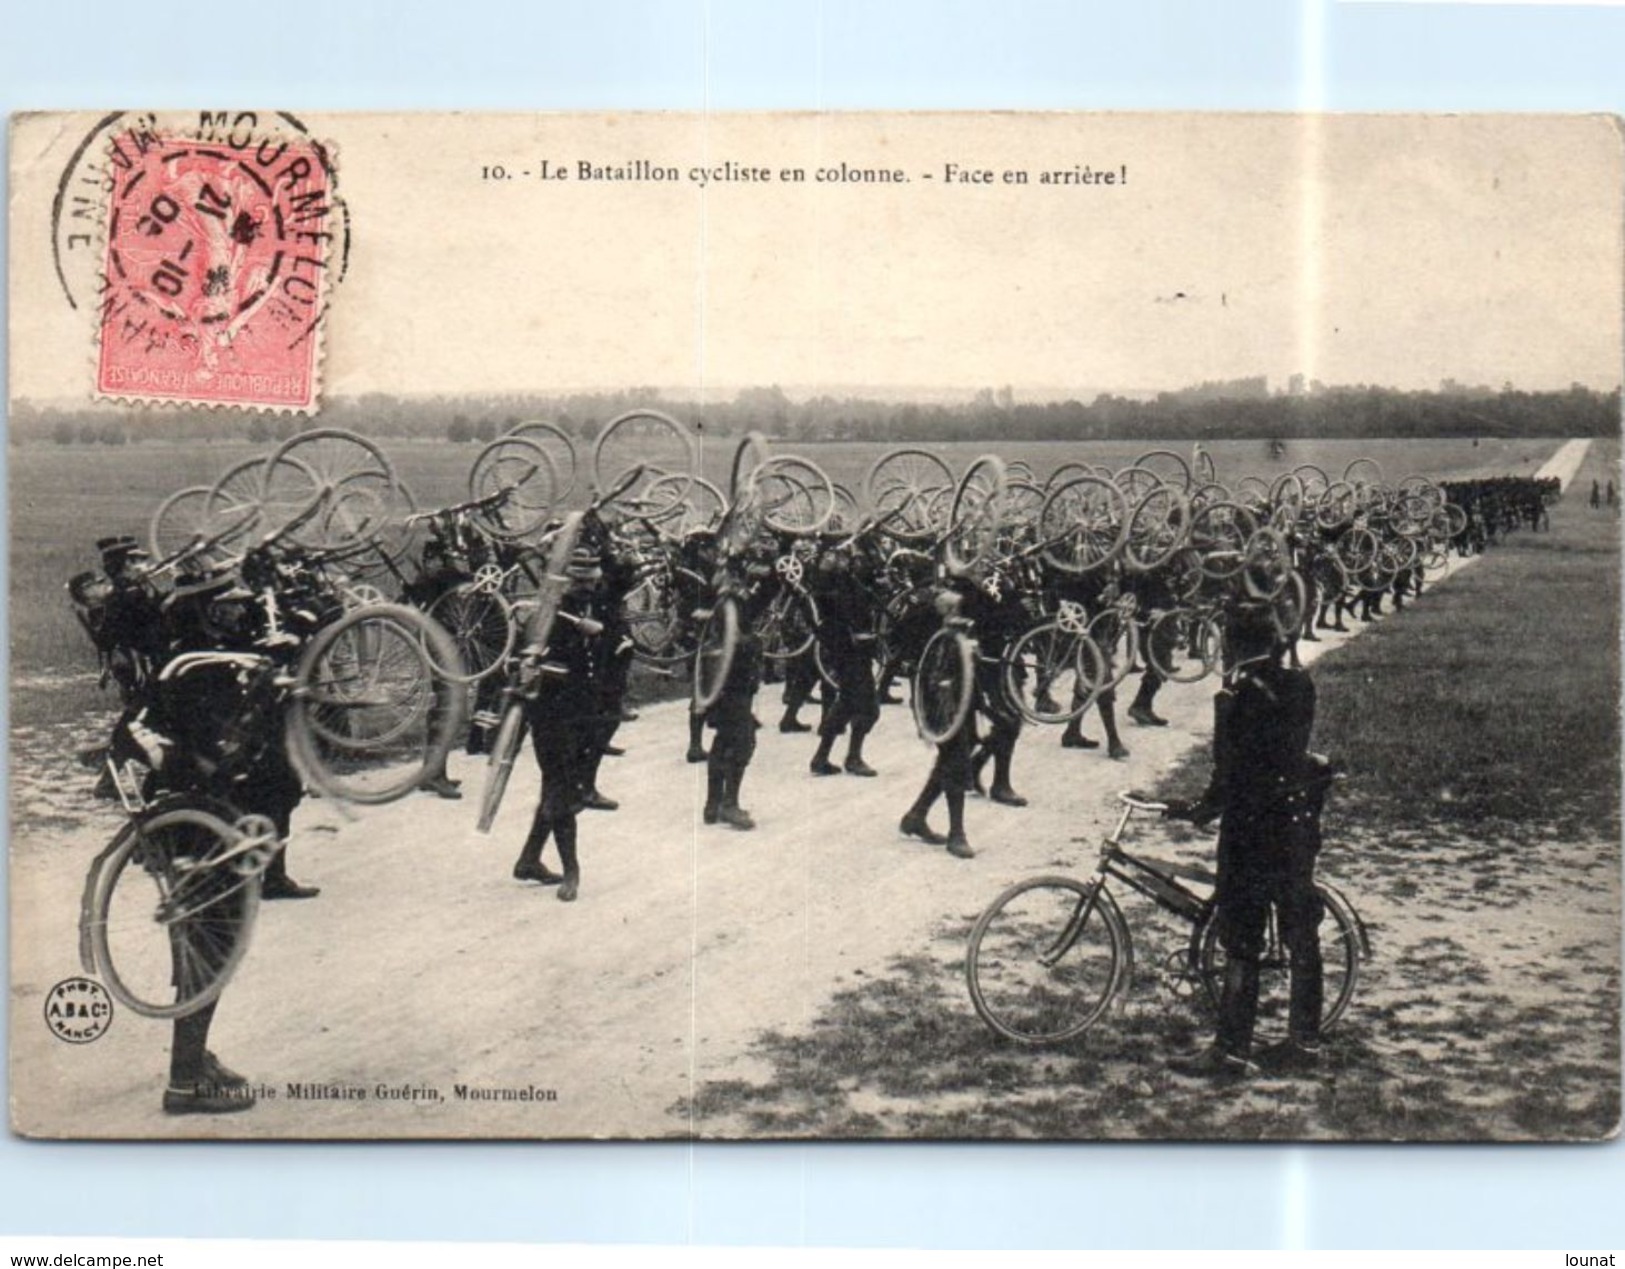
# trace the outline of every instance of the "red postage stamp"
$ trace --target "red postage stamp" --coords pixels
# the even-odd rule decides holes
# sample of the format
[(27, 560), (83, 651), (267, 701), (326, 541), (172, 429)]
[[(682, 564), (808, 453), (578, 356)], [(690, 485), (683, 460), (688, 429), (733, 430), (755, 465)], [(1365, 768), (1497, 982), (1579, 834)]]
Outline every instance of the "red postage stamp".
[(104, 398), (201, 404), (307, 412), (316, 406), (319, 391), (321, 336), (328, 298), (334, 203), (330, 154), (314, 140), (279, 137), (240, 144), (210, 144), (178, 134), (127, 132), (114, 142), (108, 167), (104, 288), (100, 301), (96, 394)]

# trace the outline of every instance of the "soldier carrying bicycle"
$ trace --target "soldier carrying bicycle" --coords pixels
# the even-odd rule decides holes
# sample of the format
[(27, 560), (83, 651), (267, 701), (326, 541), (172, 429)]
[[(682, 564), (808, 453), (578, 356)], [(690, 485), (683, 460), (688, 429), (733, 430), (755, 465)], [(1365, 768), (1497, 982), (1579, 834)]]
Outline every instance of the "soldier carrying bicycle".
[[(289, 762), (282, 741), (284, 719), (275, 699), (257, 697), (271, 686), (241, 655), (260, 645), (251, 593), (229, 574), (179, 584), (164, 605), (170, 654), (148, 685), (138, 706), (119, 720), (111, 749), (116, 764), (136, 755), (149, 769), (140, 794), (147, 804), (166, 795), (181, 795), (229, 806), (234, 813), (267, 817), (281, 843), (289, 836), (291, 816), (303, 796), (302, 783)], [(169, 1081), (161, 1102), (168, 1114), (229, 1113), (248, 1109), (255, 1102), (244, 1078), (223, 1065), (206, 1046), (217, 999), (173, 1021)], [(263, 876), (261, 898), (300, 899), (317, 896), (319, 888), (301, 885), (286, 874), (285, 850), (277, 849)], [(229, 905), (204, 920), (229, 921), (235, 914)]]
[[(602, 577), (598, 552), (583, 544), (572, 551), (565, 571), (569, 584), (546, 646), (547, 659), (535, 669), (539, 677), (534, 695), (526, 697), (526, 718), (543, 784), (531, 827), (513, 869), (514, 879), (558, 886), (558, 900), (573, 902), (579, 893), (580, 872), (577, 848), (577, 815), (589, 805), (591, 772), (598, 743), (599, 689), (595, 675), (598, 665), (596, 645), (604, 629), (589, 613), (594, 592)], [(557, 874), (542, 863), (542, 853), (550, 838), (556, 843), (563, 871)]]
[(865, 739), (880, 717), (875, 661), (878, 578), (855, 542), (834, 544), (824, 551), (814, 571), (814, 590), (819, 616), (817, 635), (820, 652), (836, 681), (835, 698), (820, 720), (818, 748), (810, 762), (810, 771), (817, 776), (837, 775), (843, 769), (830, 760), (838, 736), (851, 729), (843, 767), (847, 773), (865, 778), (877, 775), (862, 756)]

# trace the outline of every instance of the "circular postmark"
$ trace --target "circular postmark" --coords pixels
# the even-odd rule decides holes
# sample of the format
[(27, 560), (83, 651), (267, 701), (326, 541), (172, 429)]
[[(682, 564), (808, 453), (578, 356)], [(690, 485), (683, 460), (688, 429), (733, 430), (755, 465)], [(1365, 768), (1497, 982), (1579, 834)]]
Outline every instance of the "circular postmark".
[(349, 264), (349, 216), (338, 190), (334, 153), (292, 116), (246, 112), (116, 113), (100, 118), (75, 150), (58, 183), (52, 214), (53, 264), (69, 305), (94, 313), (97, 328), (96, 393), (101, 396), (302, 408), (313, 406), (319, 374), (318, 330)]
[(46, 995), (43, 1012), (47, 1026), (58, 1039), (74, 1044), (90, 1043), (100, 1038), (110, 1027), (113, 1016), (113, 1003), (106, 989), (99, 983), (85, 977), (72, 977), (58, 982)]

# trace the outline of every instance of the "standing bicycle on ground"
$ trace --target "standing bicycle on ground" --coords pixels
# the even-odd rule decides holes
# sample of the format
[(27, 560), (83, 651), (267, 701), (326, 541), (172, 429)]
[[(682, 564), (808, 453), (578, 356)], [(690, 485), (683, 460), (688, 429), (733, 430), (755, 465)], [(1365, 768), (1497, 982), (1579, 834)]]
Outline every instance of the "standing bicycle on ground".
[(1225, 640), (1232, 657), (1227, 686), (1216, 696), (1212, 779), (1197, 802), (1171, 805), (1166, 814), (1202, 825), (1220, 816), (1216, 893), (1220, 942), (1227, 956), (1215, 1040), (1199, 1057), (1182, 1065), (1190, 1073), (1232, 1079), (1257, 1072), (1251, 1051), (1260, 984), (1260, 959), (1270, 907), (1274, 905), (1291, 964), (1288, 1039), (1268, 1054), (1277, 1069), (1304, 1069), (1317, 1063), (1324, 988), (1319, 930), (1325, 907), (1315, 889), (1314, 870), (1321, 839), (1320, 812), (1330, 779), (1330, 766), (1307, 750), (1315, 715), (1315, 688), (1307, 672), (1282, 665), (1283, 647), (1265, 613), (1243, 608), (1231, 620)]

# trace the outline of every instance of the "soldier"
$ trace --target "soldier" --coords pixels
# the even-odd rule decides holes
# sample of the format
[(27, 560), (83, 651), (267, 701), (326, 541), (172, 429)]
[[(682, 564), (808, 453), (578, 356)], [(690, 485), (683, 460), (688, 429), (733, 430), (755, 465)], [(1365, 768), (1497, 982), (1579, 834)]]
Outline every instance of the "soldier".
[[(1106, 638), (1106, 645), (1101, 648), (1107, 659), (1105, 668), (1108, 678), (1117, 678), (1115, 659), (1125, 654), (1125, 640), (1119, 636), (1118, 627), (1133, 618), (1115, 609), (1118, 593), (1117, 583), (1108, 574), (1093, 573), (1057, 582), (1056, 597), (1081, 603), (1092, 619), (1092, 629), (1099, 629)], [(1107, 741), (1108, 755), (1113, 761), (1126, 761), (1131, 753), (1120, 737), (1115, 714), (1116, 694), (1114, 685), (1098, 692), (1093, 706), (1099, 714)], [(1083, 735), (1081, 714), (1069, 720), (1063, 731), (1060, 742), (1063, 748), (1091, 750), (1099, 748), (1099, 742)], [(1101, 621), (1099, 628), (1093, 625), (1094, 621)]]
[(1020, 808), (1029, 804), (1012, 786), (1013, 754), (1024, 724), (1020, 712), (1011, 705), (1001, 681), (1005, 651), (1029, 624), (1028, 614), (1015, 580), (999, 569), (984, 574), (977, 584), (967, 589), (965, 611), (976, 629), (978, 646), (975, 706), (989, 726), (972, 755), (970, 790), (981, 793), (980, 772), (991, 759), (995, 773), (988, 796), (996, 803)]
[[(577, 844), (577, 816), (588, 804), (587, 778), (591, 756), (595, 750), (599, 697), (595, 678), (595, 641), (603, 626), (588, 615), (593, 592), (602, 575), (596, 551), (578, 546), (565, 569), (571, 586), (563, 597), (549, 637), (546, 663), (542, 666), (539, 690), (527, 703), (526, 715), (542, 780), (540, 796), (531, 827), (513, 870), (514, 879), (558, 886), (557, 898), (570, 903), (578, 897), (580, 878)], [(556, 842), (563, 872), (557, 874), (542, 863), (542, 853), (550, 838)]]
[[(1170, 623), (1163, 623), (1156, 628), (1156, 634), (1147, 634), (1146, 663), (1136, 694), (1127, 711), (1128, 716), (1137, 726), (1163, 727), (1168, 725), (1166, 719), (1156, 714), (1154, 708), (1155, 698), (1165, 680), (1156, 667), (1158, 661), (1166, 664), (1171, 657), (1176, 636)], [(1159, 568), (1143, 574), (1133, 575), (1125, 579), (1125, 589), (1133, 593), (1138, 601), (1137, 614), (1145, 614), (1175, 607), (1176, 601), (1168, 582), (1165, 568)]]
[[(302, 784), (286, 756), (281, 716), (260, 719), (253, 735), (226, 734), (218, 729), (241, 713), (241, 680), (230, 662), (176, 661), (185, 653), (264, 651), (251, 594), (227, 573), (182, 581), (154, 610), (150, 653), (142, 653), (141, 662), (163, 668), (144, 673), (113, 729), (109, 752), (115, 764), (136, 758), (150, 768), (143, 793), (148, 798), (167, 792), (195, 792), (223, 801), (239, 811), (267, 815), (276, 824), (280, 840), (286, 843), (291, 815), (303, 796)], [(320, 888), (298, 884), (287, 875), (286, 848), (276, 852), (264, 877), (264, 899), (303, 899), (318, 896)]]
[[(113, 742), (114, 756), (141, 756), (150, 768), (142, 794), (150, 799), (166, 793), (187, 793), (224, 802), (237, 812), (268, 817), (283, 848), (276, 850), (260, 883), (263, 899), (315, 898), (320, 889), (298, 884), (287, 874), (286, 849), (292, 814), (302, 797), (302, 785), (286, 757), (281, 710), (260, 707), (244, 693), (249, 680), (242, 659), (229, 654), (254, 648), (251, 596), (226, 575), (178, 587), (171, 608), (177, 655), (151, 680), (143, 705), (122, 719)], [(168, 1114), (226, 1113), (248, 1109), (254, 1102), (244, 1078), (224, 1066), (206, 1047), (216, 1002), (173, 1023), (169, 1082), (161, 1103)]]
[(1315, 688), (1307, 672), (1282, 665), (1283, 647), (1265, 613), (1246, 608), (1231, 619), (1226, 641), (1232, 657), (1225, 688), (1216, 696), (1212, 778), (1203, 795), (1193, 803), (1172, 802), (1165, 814), (1203, 825), (1220, 816), (1216, 891), (1219, 936), (1226, 958), (1215, 1041), (1201, 1056), (1182, 1065), (1188, 1073), (1237, 1078), (1258, 1071), (1251, 1054), (1260, 980), (1260, 960), (1269, 908), (1274, 905), (1291, 962), (1288, 1040), (1270, 1055), (1272, 1065), (1286, 1070), (1312, 1067), (1319, 1059), (1323, 988), (1319, 925), (1325, 911), (1314, 882), (1314, 868), (1321, 841), (1320, 816), (1331, 765), (1307, 749), (1315, 715)]
[(618, 809), (619, 803), (599, 791), (597, 775), (603, 757), (622, 752), (612, 744), (620, 725), (637, 717), (624, 706), (635, 649), (624, 611), (625, 599), (639, 581), (637, 565), (628, 553), (617, 551), (606, 540), (602, 552), (602, 580), (592, 602), (593, 614), (603, 626), (603, 634), (595, 640), (595, 681), (599, 692), (595, 731), (585, 774), (588, 789), (586, 809), (609, 811)]
[(164, 659), (164, 632), (158, 593), (140, 572), (139, 562), (150, 558), (131, 535), (120, 535), (99, 539), (97, 545), (110, 589), (102, 622), (107, 647), (106, 672), (118, 687), (122, 703), (128, 706), (137, 699)]
[(799, 719), (800, 711), (811, 699), (821, 682), (814, 650), (810, 646), (806, 651), (786, 661), (784, 667), (783, 711), (777, 729), (783, 734), (809, 733), (814, 728)]
[[(676, 590), (675, 602), (679, 621), (701, 623), (708, 613), (708, 580), (716, 572), (718, 553), (718, 538), (715, 530), (708, 527), (697, 527), (686, 531), (679, 545), (675, 582)], [(705, 712), (691, 708), (688, 721), (688, 743), (685, 760), (691, 764), (707, 762), (708, 754), (704, 744)]]
[[(968, 841), (963, 820), (966, 791), (972, 777), (971, 758), (976, 739), (974, 705), (953, 735), (938, 743), (935, 760), (923, 788), (900, 822), (899, 829), (902, 834), (935, 845), (944, 845), (950, 854), (961, 859), (973, 859), (975, 853)], [(951, 583), (938, 591), (933, 604), (943, 624), (967, 620), (960, 615), (965, 601), (960, 589), (964, 583)], [(939, 797), (946, 800), (949, 817), (949, 833), (945, 838), (929, 826), (928, 815)]]
[(754, 560), (743, 566), (743, 581), (733, 576), (739, 565), (727, 566), (719, 589), (718, 604), (730, 598), (739, 604), (737, 641), (727, 675), (719, 695), (704, 714), (705, 725), (716, 731), (707, 758), (707, 796), (701, 819), (707, 825), (721, 823), (740, 831), (754, 830), (756, 821), (739, 805), (740, 785), (755, 752), (759, 723), (754, 714), (754, 700), (763, 680), (763, 655), (761, 641), (754, 628), (771, 597), (767, 582), (772, 576), (772, 567)]
[(834, 547), (819, 560), (815, 595), (819, 609), (818, 643), (825, 662), (836, 682), (835, 699), (819, 723), (819, 744), (809, 767), (815, 776), (838, 775), (841, 769), (829, 759), (836, 739), (850, 727), (850, 737), (843, 767), (848, 774), (871, 778), (878, 773), (863, 760), (863, 745), (880, 714), (873, 653), (875, 642), (874, 578), (861, 572), (850, 548)]

